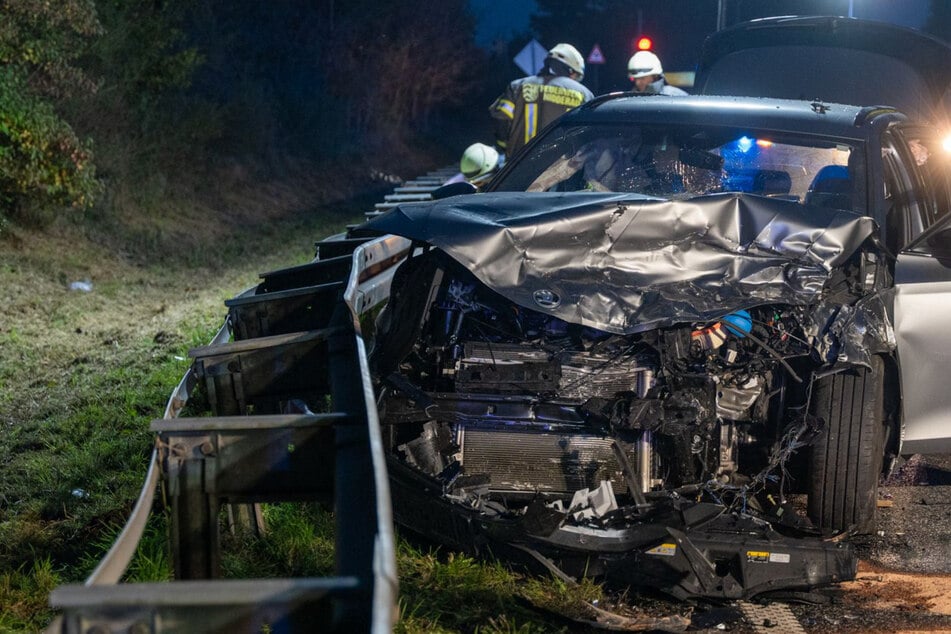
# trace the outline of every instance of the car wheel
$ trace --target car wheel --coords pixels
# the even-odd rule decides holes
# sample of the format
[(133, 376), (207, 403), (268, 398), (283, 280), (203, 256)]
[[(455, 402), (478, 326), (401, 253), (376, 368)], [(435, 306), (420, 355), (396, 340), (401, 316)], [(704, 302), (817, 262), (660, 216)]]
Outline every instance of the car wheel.
[(843, 372), (819, 379), (815, 385), (812, 397), (812, 413), (824, 421), (823, 429), (811, 447), (808, 510), (809, 517), (817, 527), (826, 531), (867, 532), (874, 527), (878, 484), (882, 469), (885, 437), (883, 396), (884, 364), (880, 357), (872, 356), (871, 368), (858, 368), (852, 372)]

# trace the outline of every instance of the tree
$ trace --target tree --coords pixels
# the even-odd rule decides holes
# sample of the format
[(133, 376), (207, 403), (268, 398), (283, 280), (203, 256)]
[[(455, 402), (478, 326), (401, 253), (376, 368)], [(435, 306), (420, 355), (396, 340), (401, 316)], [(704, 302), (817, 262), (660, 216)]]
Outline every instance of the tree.
[(101, 32), (92, 0), (62, 0), (56, 3), (40, 0), (0, 0), (0, 12), (4, 17), (0, 30), (0, 215), (16, 215), (33, 206), (54, 204), (81, 207), (90, 205), (99, 188), (93, 164), (90, 143), (81, 141), (70, 126), (59, 116), (54, 105), (58, 100), (80, 93), (91, 93), (96, 86), (73, 62), (81, 52), (85, 41)]
[[(475, 70), (482, 67), (481, 54), (474, 45), (474, 20), (464, 0), (402, 0), (384, 5), (359, 1), (338, 5), (336, 19), (321, 56), (332, 63), (325, 66), (328, 72), (327, 80), (335, 94), (349, 103), (348, 127), (358, 134), (370, 133), (396, 139), (414, 125), (425, 122), (435, 109), (457, 103), (483, 79)], [(374, 20), (365, 20), (368, 11), (373, 11)]]
[(76, 130), (89, 135), (95, 140), (97, 151), (97, 172), (110, 182), (148, 174), (165, 173), (169, 165), (186, 165), (193, 156), (200, 156), (206, 140), (219, 132), (214, 116), (201, 108), (200, 100), (187, 94), (195, 72), (204, 61), (196, 46), (189, 42), (183, 26), (193, 9), (183, 0), (95, 0), (101, 32), (87, 42), (82, 56), (77, 61), (87, 73), (97, 78), (99, 90), (70, 101), (63, 114)]

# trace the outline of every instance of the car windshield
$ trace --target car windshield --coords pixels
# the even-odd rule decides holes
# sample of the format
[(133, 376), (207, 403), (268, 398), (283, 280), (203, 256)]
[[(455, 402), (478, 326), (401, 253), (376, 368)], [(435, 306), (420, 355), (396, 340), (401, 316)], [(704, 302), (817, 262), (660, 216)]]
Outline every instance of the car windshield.
[(707, 194), (727, 192), (749, 193), (827, 207), (865, 212), (864, 161), (860, 147), (825, 138), (706, 126), (642, 125), (582, 125), (556, 128), (516, 159), (510, 169), (493, 187), (494, 191), (562, 192), (587, 191), (635, 193), (654, 198), (685, 199)]

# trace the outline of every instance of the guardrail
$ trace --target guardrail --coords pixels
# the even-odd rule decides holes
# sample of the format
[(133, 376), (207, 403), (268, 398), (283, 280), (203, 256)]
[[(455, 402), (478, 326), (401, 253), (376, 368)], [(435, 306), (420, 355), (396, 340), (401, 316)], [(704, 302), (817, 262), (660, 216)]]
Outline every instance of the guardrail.
[[(386, 300), (395, 267), (410, 253), (411, 242), (393, 235), (373, 240), (340, 234), (316, 243), (317, 254), (310, 263), (261, 274), (262, 282), (225, 302), (229, 315), (209, 344), (189, 351), (194, 363), (169, 397), (163, 418), (152, 422), (156, 445), (140, 495), (120, 535), (85, 583), (59, 586), (50, 595), (50, 606), (62, 612), (46, 630), (51, 634), (278, 631), (390, 632), (396, 617), (397, 580), (389, 485), (360, 317)], [(318, 578), (227, 580), (219, 578), (219, 518), (221, 510), (250, 509), (249, 524), (261, 529), (260, 502), (312, 500), (333, 504), (335, 521), (335, 575)], [(167, 583), (120, 583), (146, 527), (160, 484), (170, 500), (172, 554), (175, 580)], [(448, 168), (404, 184), (384, 205), (426, 198), (455, 171)], [(180, 417), (194, 392), (202, 390), (210, 405), (209, 415)], [(328, 412), (313, 413), (300, 401), (329, 403)]]
[(457, 168), (447, 167), (406, 182), (401, 186), (394, 189), (394, 193), (384, 196), (384, 202), (375, 204), (375, 211), (367, 214), (368, 218), (378, 215), (404, 202), (414, 202), (432, 200), (431, 193), (437, 189), (458, 172)]

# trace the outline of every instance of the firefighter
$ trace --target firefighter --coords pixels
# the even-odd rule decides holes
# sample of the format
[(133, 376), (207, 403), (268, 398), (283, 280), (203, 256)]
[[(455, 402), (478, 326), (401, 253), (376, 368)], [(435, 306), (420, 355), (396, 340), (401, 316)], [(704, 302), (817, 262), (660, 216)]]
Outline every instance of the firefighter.
[(549, 51), (538, 74), (521, 78), (510, 83), (504, 94), (497, 98), (490, 108), (491, 116), (497, 121), (496, 134), (496, 146), (510, 158), (538, 133), (543, 128), (564, 113), (592, 99), (593, 95), (590, 90), (580, 83), (584, 76), (585, 66), (583, 57), (571, 44), (559, 43)]
[(460, 170), (468, 182), (479, 188), (489, 180), (501, 166), (502, 162), (500, 156), (496, 149), (488, 145), (480, 143), (475, 143), (466, 148), (460, 161)]
[(628, 77), (633, 83), (634, 91), (640, 93), (680, 96), (688, 94), (681, 89), (668, 84), (663, 75), (663, 69), (658, 56), (649, 51), (639, 51), (631, 57), (628, 63)]
[(503, 157), (494, 147), (481, 143), (474, 143), (466, 148), (460, 160), (460, 172), (447, 180), (444, 184), (450, 184), (458, 182), (468, 182), (475, 186), (477, 190), (487, 183), (503, 164)]

